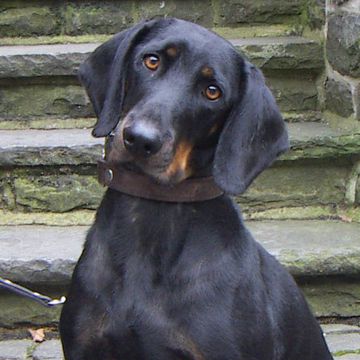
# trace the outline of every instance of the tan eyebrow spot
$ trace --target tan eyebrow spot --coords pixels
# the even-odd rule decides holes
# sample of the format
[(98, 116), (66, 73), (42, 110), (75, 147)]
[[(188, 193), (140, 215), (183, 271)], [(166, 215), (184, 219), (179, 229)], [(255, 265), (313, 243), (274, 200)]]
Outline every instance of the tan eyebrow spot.
[(177, 55), (178, 51), (178, 49), (174, 46), (170, 46), (172, 47), (168, 47), (166, 50), (167, 55), (171, 57), (175, 57)]
[(206, 77), (212, 77), (214, 74), (214, 70), (210, 67), (206, 66), (201, 69), (201, 74)]

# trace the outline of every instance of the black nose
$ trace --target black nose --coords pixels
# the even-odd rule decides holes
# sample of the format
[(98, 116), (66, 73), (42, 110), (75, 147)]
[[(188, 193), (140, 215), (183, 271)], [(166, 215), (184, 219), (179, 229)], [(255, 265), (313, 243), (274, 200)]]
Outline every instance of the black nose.
[(162, 145), (162, 141), (160, 136), (159, 131), (149, 126), (143, 124), (137, 125), (136, 124), (129, 127), (124, 128), (123, 133), (123, 139), (125, 147), (128, 151), (135, 155), (143, 157), (147, 157), (151, 156), (155, 154), (161, 149)]

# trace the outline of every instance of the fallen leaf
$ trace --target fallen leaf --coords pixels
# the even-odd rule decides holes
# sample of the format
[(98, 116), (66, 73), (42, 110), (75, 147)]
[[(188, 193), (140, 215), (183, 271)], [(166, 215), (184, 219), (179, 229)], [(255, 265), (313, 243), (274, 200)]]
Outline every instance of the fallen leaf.
[(36, 342), (40, 343), (44, 341), (45, 341), (45, 333), (44, 329), (41, 328), (36, 330), (32, 329), (28, 329), (28, 330), (31, 335), (34, 342)]
[(339, 215), (339, 219), (344, 222), (350, 223), (352, 222), (352, 218), (349, 217), (345, 215)]

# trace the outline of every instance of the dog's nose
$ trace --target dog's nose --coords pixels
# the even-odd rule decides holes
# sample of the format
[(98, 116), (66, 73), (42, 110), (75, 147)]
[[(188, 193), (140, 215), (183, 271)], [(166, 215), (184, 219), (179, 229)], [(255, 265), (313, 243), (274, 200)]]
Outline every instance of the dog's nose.
[(155, 154), (160, 150), (162, 146), (162, 142), (161, 137), (158, 130), (146, 125), (142, 124), (139, 124), (124, 128), (123, 133), (123, 139), (125, 147), (127, 150), (135, 155), (143, 157), (147, 157), (151, 156)]

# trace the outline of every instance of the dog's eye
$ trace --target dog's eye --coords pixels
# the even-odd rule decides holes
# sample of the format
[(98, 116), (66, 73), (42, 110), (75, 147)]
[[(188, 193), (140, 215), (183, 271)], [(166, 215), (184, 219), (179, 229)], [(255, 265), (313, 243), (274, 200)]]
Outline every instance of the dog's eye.
[(217, 86), (213, 85), (209, 85), (206, 89), (204, 93), (204, 94), (208, 100), (214, 101), (218, 99), (222, 96), (222, 92), (221, 91)]
[(144, 64), (149, 70), (153, 71), (157, 70), (160, 65), (160, 60), (158, 56), (150, 54), (151, 55), (145, 55), (143, 61)]

